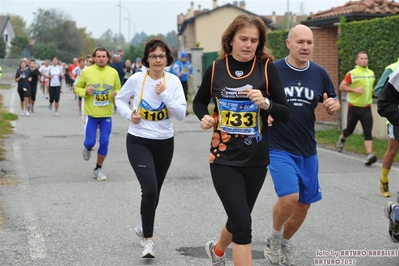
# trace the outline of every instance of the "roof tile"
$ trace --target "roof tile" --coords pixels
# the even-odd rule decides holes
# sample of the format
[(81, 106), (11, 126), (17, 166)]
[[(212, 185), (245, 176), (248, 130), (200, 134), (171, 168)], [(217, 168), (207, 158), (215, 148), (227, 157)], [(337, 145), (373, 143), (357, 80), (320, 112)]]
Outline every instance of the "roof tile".
[(384, 14), (399, 14), (399, 3), (392, 0), (359, 0), (355, 1), (348, 1), (345, 5), (332, 8), (324, 11), (320, 11), (308, 17), (308, 20), (336, 16), (355, 13)]

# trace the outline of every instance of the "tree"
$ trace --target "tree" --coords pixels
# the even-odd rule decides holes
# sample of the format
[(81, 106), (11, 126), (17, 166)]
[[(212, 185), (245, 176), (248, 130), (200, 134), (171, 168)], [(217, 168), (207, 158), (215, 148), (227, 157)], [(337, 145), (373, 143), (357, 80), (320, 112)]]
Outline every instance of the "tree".
[(34, 14), (34, 19), (31, 25), (31, 34), (35, 41), (35, 45), (39, 45), (40, 49), (35, 49), (35, 56), (39, 57), (36, 53), (40, 51), (40, 57), (49, 58), (55, 57), (51, 54), (42, 54), (46, 52), (53, 53), (52, 46), (43, 46), (44, 44), (55, 43), (56, 57), (63, 61), (70, 61), (75, 57), (80, 56), (85, 54), (85, 41), (82, 32), (85, 32), (85, 29), (78, 29), (75, 22), (67, 15), (65, 15), (62, 11), (58, 11), (54, 9), (47, 10), (40, 8)]
[(51, 43), (39, 44), (35, 45), (34, 48), (34, 53), (35, 57), (45, 60), (46, 59), (52, 60), (51, 59), (57, 56), (56, 45), (54, 42), (49, 42)]
[(21, 51), (24, 49), (28, 49), (28, 50), (32, 49), (30, 47), (29, 40), (27, 36), (15, 36), (13, 40), (11, 42), (11, 52), (10, 57), (12, 58), (16, 58), (20, 57)]
[(129, 59), (134, 63), (136, 58), (138, 57), (142, 58), (144, 53), (144, 45), (134, 46), (136, 45), (130, 45), (127, 50), (127, 51), (124, 52), (124, 59)]
[(33, 13), (34, 14), (34, 18), (32, 23), (30, 27), (30, 31), (32, 35), (36, 42), (40, 43), (51, 42), (53, 38), (52, 37), (52, 31), (55, 27), (57, 19), (57, 14), (56, 10), (53, 9), (47, 10), (40, 8), (39, 7), (38, 11)]
[(80, 35), (83, 40), (84, 43), (83, 48), (83, 55), (91, 54), (93, 51), (95, 46), (94, 43), (94, 39), (87, 33), (85, 28), (80, 28), (79, 31)]
[(171, 49), (177, 47), (179, 47), (179, 40), (177, 35), (175, 31), (174, 30), (170, 32), (165, 36), (165, 40)]
[(6, 44), (4, 40), (4, 36), (2, 35), (0, 35), (0, 58), (5, 58), (6, 54)]
[(107, 29), (100, 37), (99, 40), (107, 42), (113, 42), (113, 35), (114, 35), (111, 29)]
[(13, 26), (15, 31), (15, 35), (18, 36), (24, 36), (29, 37), (29, 32), (26, 26), (26, 22), (25, 21), (21, 16), (17, 15), (9, 15)]

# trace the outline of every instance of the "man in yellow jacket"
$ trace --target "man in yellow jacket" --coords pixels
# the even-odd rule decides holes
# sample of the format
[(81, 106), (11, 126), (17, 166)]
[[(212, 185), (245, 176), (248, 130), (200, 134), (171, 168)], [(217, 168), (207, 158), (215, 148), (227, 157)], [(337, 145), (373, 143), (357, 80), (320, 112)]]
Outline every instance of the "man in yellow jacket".
[(112, 117), (114, 113), (114, 99), (117, 93), (121, 88), (119, 76), (116, 70), (108, 65), (111, 57), (108, 51), (104, 48), (96, 48), (92, 56), (95, 64), (82, 70), (74, 89), (77, 95), (84, 99), (85, 131), (85, 135), (83, 157), (86, 161), (90, 159), (91, 152), (96, 142), (96, 133), (98, 128), (100, 132), (99, 143), (100, 143), (97, 156), (97, 162), (94, 171), (94, 177), (98, 180), (106, 180), (106, 176), (102, 171), (102, 166), (108, 151), (108, 147), (112, 126)]
[(364, 139), (364, 144), (367, 155), (365, 165), (369, 166), (376, 162), (377, 158), (373, 153), (373, 139), (372, 134), (373, 120), (371, 106), (372, 102), (373, 90), (375, 79), (374, 72), (368, 68), (368, 57), (366, 52), (362, 51), (357, 53), (355, 59), (356, 67), (347, 73), (345, 77), (342, 81), (339, 87), (340, 91), (347, 92), (348, 111), (347, 122), (347, 126), (342, 132), (336, 145), (337, 150), (341, 152), (344, 146), (345, 141), (354, 131), (358, 121), (360, 121), (363, 129)]

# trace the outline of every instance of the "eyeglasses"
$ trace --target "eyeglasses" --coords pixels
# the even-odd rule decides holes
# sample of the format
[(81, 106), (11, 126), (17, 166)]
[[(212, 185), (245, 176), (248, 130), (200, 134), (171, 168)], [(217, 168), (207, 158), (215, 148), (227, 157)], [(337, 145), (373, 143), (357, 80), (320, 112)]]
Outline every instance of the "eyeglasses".
[(161, 60), (166, 58), (166, 55), (162, 54), (160, 55), (156, 55), (152, 54), (154, 55), (149, 55), (148, 58), (151, 59), (157, 59), (157, 58), (161, 59)]

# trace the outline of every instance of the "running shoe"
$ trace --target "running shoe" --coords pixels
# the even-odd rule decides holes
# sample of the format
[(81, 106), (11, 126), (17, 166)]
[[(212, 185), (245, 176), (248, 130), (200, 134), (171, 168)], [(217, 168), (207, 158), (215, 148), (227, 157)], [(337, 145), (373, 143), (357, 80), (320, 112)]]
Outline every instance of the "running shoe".
[(282, 236), (280, 236), (270, 235), (268, 239), (267, 238), (266, 246), (264, 251), (264, 255), (266, 259), (269, 263), (271, 265), (279, 265), (280, 260), (281, 242)]
[(91, 156), (91, 151), (93, 150), (89, 150), (84, 147), (83, 154), (83, 158), (86, 162), (87, 161), (89, 160)]
[(53, 109), (52, 108), (52, 103), (50, 103), (49, 106), (49, 110)]
[(154, 247), (154, 242), (151, 240), (145, 240), (145, 242), (144, 249), (142, 253), (141, 258), (155, 258)]
[(344, 146), (344, 142), (342, 142), (341, 137), (340, 135), (339, 138), (339, 139), (336, 144), (336, 149), (338, 152), (342, 152)]
[(29, 104), (28, 106), (28, 112), (32, 111), (31, 110), (31, 106)]
[(366, 160), (365, 165), (369, 166), (371, 165), (377, 161), (377, 157), (372, 153), (369, 153), (366, 158)]
[(20, 116), (24, 116), (25, 115), (25, 111), (21, 111)]
[(381, 178), (379, 182), (380, 188), (380, 195), (384, 197), (390, 197), (389, 187), (389, 183), (387, 182), (385, 183), (381, 181)]
[(31, 115), (30, 114), (29, 111), (26, 111), (25, 114), (27, 116)]
[(58, 112), (55, 112), (55, 117), (58, 117)]
[(101, 181), (105, 181), (107, 179), (106, 175), (102, 173), (102, 169), (101, 168), (97, 168), (99, 169), (94, 170), (94, 176), (95, 176), (97, 180)]
[(290, 241), (287, 245), (281, 244), (281, 252), (280, 261), (280, 265), (287, 266), (294, 266), (294, 247)]
[(141, 244), (143, 248), (145, 245), (145, 239), (143, 234), (142, 223), (140, 222), (135, 228), (135, 232), (137, 236), (141, 238)]
[(210, 241), (205, 244), (205, 249), (207, 254), (211, 261), (211, 265), (214, 266), (224, 266), (226, 265), (226, 261), (225, 256), (224, 254), (222, 257), (217, 256), (214, 251), (215, 245), (216, 244), (212, 241)]
[(391, 240), (392, 242), (397, 243), (399, 242), (399, 208), (398, 210), (399, 205), (395, 203), (391, 202), (387, 202), (385, 209), (385, 214), (388, 219), (389, 219), (388, 236)]
[(31, 113), (34, 113), (34, 110), (32, 106), (31, 111)]

